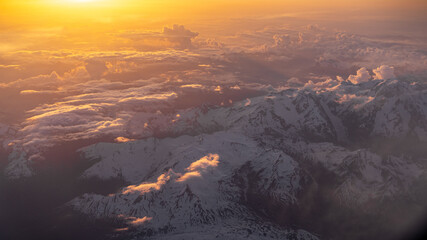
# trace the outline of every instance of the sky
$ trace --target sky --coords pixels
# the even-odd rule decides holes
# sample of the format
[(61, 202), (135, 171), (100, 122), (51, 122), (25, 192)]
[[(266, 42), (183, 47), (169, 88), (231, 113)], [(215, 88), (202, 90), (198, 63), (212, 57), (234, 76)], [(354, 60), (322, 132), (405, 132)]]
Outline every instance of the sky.
[[(230, 32), (235, 32), (242, 28), (247, 28), (252, 25), (242, 22), (243, 26), (230, 25), (230, 20), (248, 17), (272, 18), (276, 16), (285, 15), (318, 21), (328, 21), (328, 25), (336, 27), (344, 27), (338, 23), (353, 21), (346, 28), (360, 26), (366, 31), (379, 31), (370, 28), (377, 26), (384, 27), (381, 22), (386, 19), (397, 23), (386, 27), (391, 27), (404, 29), (408, 26), (415, 31), (420, 31), (422, 24), (427, 3), (421, 0), (404, 1), (400, 0), (378, 0), (374, 1), (360, 0), (350, 0), (344, 1), (332, 0), (326, 1), (304, 0), (300, 1), (290, 0), (268, 0), (264, 1), (254, 0), (245, 1), (237, 0), (230, 1), (218, 0), (199, 1), (191, 0), (176, 1), (166, 0), (148, 0), (142, 1), (132, 0), (29, 0), (7, 1), (3, 0), (0, 3), (1, 10), (0, 19), (0, 52), (5, 52), (26, 49), (35, 49), (39, 50), (65, 48), (79, 49), (84, 48), (113, 49), (124, 48), (127, 44), (116, 37), (121, 32), (127, 31), (156, 30), (166, 25), (183, 24), (189, 27), (195, 26), (198, 32), (213, 35), (220, 34), (222, 30)], [(220, 32), (213, 32), (208, 28), (214, 28)]]

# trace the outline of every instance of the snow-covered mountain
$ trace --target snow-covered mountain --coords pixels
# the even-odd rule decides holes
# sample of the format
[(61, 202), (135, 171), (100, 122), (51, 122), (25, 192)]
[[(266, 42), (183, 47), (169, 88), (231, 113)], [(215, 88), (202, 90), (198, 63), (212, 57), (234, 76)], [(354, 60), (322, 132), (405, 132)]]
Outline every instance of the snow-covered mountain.
[[(256, 142), (243, 136), (227, 132), (219, 132), (211, 135), (202, 135), (194, 137), (185, 136), (172, 139), (152, 139), (122, 144), (114, 149), (110, 144), (98, 144), (85, 150), (86, 157), (97, 152), (105, 156), (112, 156), (106, 161), (101, 161), (84, 173), (84, 177), (97, 176), (104, 177), (122, 176), (128, 181), (135, 184), (124, 188), (121, 192), (107, 196), (86, 194), (68, 203), (76, 209), (96, 217), (119, 217), (128, 220), (131, 225), (139, 225), (143, 229), (152, 229), (155, 233), (183, 231), (183, 229), (196, 231), (205, 225), (219, 226), (225, 221), (246, 223), (254, 231), (248, 235), (262, 236), (271, 232), (256, 224), (260, 219), (247, 204), (248, 194), (256, 192), (285, 205), (295, 204), (299, 192), (310, 182), (309, 178), (292, 158), (280, 151), (258, 147)], [(275, 237), (286, 236), (278, 228)], [(110, 173), (110, 176), (98, 175), (103, 173)], [(104, 157), (94, 155), (90, 157)], [(112, 173), (109, 169), (116, 169)]]
[[(334, 176), (333, 191), (337, 203), (354, 208), (372, 202), (380, 204), (383, 200), (407, 195), (411, 186), (425, 171), (420, 161), (426, 160), (404, 154), (396, 155), (381, 153), (352, 141), (359, 138), (374, 139), (378, 137), (392, 140), (396, 138), (416, 137), (422, 142), (427, 128), (427, 110), (426, 91), (424, 87), (395, 80), (378, 80), (357, 85), (341, 82), (330, 88), (314, 89), (288, 89), (236, 103), (231, 106), (190, 109), (178, 113), (172, 125), (163, 130), (163, 134), (173, 136), (165, 138), (151, 138), (123, 143), (99, 143), (80, 150), (85, 158), (99, 161), (83, 173), (82, 177), (105, 179), (120, 178), (131, 184), (117, 193), (106, 196), (94, 194), (86, 194), (68, 203), (74, 209), (98, 218), (106, 217), (123, 219), (140, 232), (149, 233), (155, 236), (174, 236), (180, 231), (197, 232), (209, 225), (219, 237), (224, 233), (217, 227), (226, 222), (234, 222), (226, 228), (240, 236), (236, 222), (250, 225), (252, 230), (250, 236), (259, 239), (266, 234), (278, 232), (270, 237), (280, 239), (285, 233), (273, 224), (267, 232), (257, 225), (257, 219), (270, 210), (271, 204), (279, 211), (301, 204), (300, 198), (320, 183), (312, 171), (313, 167), (319, 164)], [(296, 230), (297, 240), (316, 237)]]
[[(79, 149), (81, 156), (89, 162), (96, 161), (79, 178), (105, 180), (120, 179), (128, 184), (110, 195), (87, 193), (70, 201), (67, 205), (77, 211), (96, 218), (106, 218), (124, 222), (127, 226), (117, 232), (137, 238), (174, 239), (204, 235), (204, 239), (222, 238), (253, 239), (318, 239), (315, 235), (301, 230), (301, 224), (290, 223), (287, 219), (306, 207), (307, 201), (316, 206), (315, 192), (322, 191), (325, 177), (328, 181), (328, 199), (339, 206), (355, 209), (368, 204), (375, 209), (385, 200), (409, 196), (411, 187), (425, 172), (425, 158), (402, 147), (386, 152), (381, 147), (385, 144), (398, 145), (401, 140), (415, 141), (422, 145), (427, 139), (427, 87), (420, 83), (412, 83), (391, 78), (354, 84), (348, 81), (331, 80), (321, 83), (309, 83), (299, 88), (274, 89), (267, 94), (222, 106), (204, 106), (174, 111), (140, 113), (140, 117), (135, 117), (124, 135), (116, 139), (117, 143), (98, 143)], [(35, 170), (23, 151), (16, 147), (9, 156), (9, 164), (5, 173), (11, 178), (33, 174)]]

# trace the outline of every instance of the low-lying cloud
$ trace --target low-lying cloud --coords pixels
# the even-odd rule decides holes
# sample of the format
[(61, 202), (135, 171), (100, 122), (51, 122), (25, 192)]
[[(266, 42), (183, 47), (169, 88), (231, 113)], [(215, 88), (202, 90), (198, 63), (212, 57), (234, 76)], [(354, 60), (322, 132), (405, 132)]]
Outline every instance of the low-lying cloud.
[(181, 174), (182, 173), (175, 173), (171, 168), (168, 172), (161, 175), (157, 178), (157, 182), (149, 183), (143, 183), (139, 185), (132, 185), (125, 188), (122, 192), (124, 194), (131, 194), (135, 193), (144, 194), (153, 191), (158, 191), (166, 184), (171, 181), (177, 182), (178, 183), (185, 182), (193, 178), (198, 178), (202, 177), (203, 173), (209, 169), (217, 167), (219, 163), (219, 154), (209, 154), (205, 156), (194, 162), (187, 168), (185, 173)]
[[(17, 129), (17, 134), (6, 145), (23, 147), (29, 156), (42, 156), (45, 150), (65, 142), (95, 139), (104, 139), (108, 141), (124, 142), (164, 133), (171, 129), (189, 127), (175, 116), (182, 111), (188, 111), (195, 107), (206, 108), (210, 106), (227, 107), (237, 103), (248, 106), (252, 105), (251, 97), (288, 88), (302, 88), (315, 91), (332, 90), (345, 83), (364, 84), (376, 80), (404, 77), (406, 73), (417, 74), (426, 69), (427, 57), (420, 51), (413, 51), (413, 45), (394, 45), (359, 35), (315, 25), (289, 28), (278, 23), (256, 30), (243, 30), (229, 35), (205, 36), (192, 29), (177, 24), (154, 31), (136, 31), (123, 32), (114, 36), (129, 39), (129, 49), (98, 51), (61, 50), (25, 51), (13, 52), (4, 57), (4, 61), (8, 60), (12, 63), (3, 63), (1, 69), (10, 72), (0, 83), (0, 122), (6, 121)], [(372, 98), (340, 92), (335, 101), (342, 104), (359, 102), (354, 107), (359, 107), (370, 102)], [(150, 41), (159, 42), (161, 46), (147, 49), (140, 47)], [(25, 76), (12, 80), (12, 76)]]

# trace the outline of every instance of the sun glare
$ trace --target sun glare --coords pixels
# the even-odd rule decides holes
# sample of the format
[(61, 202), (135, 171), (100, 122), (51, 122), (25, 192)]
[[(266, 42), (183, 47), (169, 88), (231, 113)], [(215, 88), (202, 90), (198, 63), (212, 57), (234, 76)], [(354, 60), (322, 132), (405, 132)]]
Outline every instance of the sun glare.
[(70, 2), (81, 3), (88, 2), (92, 2), (95, 0), (67, 0)]
[(107, 1), (105, 0), (55, 0), (55, 3), (58, 4), (90, 4), (103, 1)]

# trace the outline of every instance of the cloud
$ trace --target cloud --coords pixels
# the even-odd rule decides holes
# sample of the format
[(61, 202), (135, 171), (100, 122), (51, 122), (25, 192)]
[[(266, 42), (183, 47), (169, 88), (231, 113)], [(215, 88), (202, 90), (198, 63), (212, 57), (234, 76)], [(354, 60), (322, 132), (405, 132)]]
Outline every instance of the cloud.
[(192, 171), (194, 172), (188, 172), (184, 174), (179, 178), (175, 181), (180, 182), (184, 182), (192, 178), (199, 177), (201, 177), (201, 173), (197, 171)]
[[(190, 30), (186, 28), (182, 25), (175, 24), (171, 27), (164, 27), (162, 31), (130, 31), (123, 33), (119, 34), (119, 36), (131, 40), (134, 47), (140, 50), (148, 51), (157, 50), (163, 50), (172, 48), (177, 49), (194, 49), (193, 41), (199, 34)], [(222, 46), (213, 40), (205, 39), (201, 41), (198, 41), (196, 45), (203, 47), (214, 47), (218, 48)]]
[(288, 79), (286, 83), (290, 86), (294, 87), (303, 86), (305, 83), (299, 79), (295, 77), (291, 77), (293, 78)]
[(134, 141), (136, 141), (135, 139), (131, 139), (124, 137), (117, 137), (115, 140), (115, 142), (122, 143)]
[(394, 68), (386, 65), (383, 65), (379, 67), (373, 70), (373, 71), (375, 75), (375, 79), (385, 80), (393, 78), (395, 78), (394, 72)]
[(187, 173), (183, 174), (183, 175), (175, 181), (179, 182), (183, 182), (195, 177), (200, 177), (202, 176), (202, 172), (211, 167), (217, 167), (219, 163), (219, 155), (217, 154), (207, 154), (209, 155), (205, 156), (194, 162), (187, 168), (186, 169)]
[(139, 96), (139, 94), (135, 94), (135, 96), (130, 96), (119, 100), (119, 103), (129, 103), (136, 104), (142, 102), (161, 100), (171, 100), (177, 97), (177, 95), (175, 92), (172, 92), (168, 93), (156, 94), (145, 96)]
[[(148, 217), (146, 216), (141, 218), (130, 216), (126, 216), (122, 214), (119, 214), (118, 217), (127, 221), (129, 225), (137, 226), (142, 225), (152, 220), (153, 219), (152, 217)], [(116, 231), (127, 231), (128, 229), (129, 228), (125, 228), (121, 229), (116, 229)]]
[(369, 72), (366, 68), (363, 67), (358, 70), (356, 75), (350, 75), (347, 80), (354, 84), (357, 84), (369, 81), (371, 78), (371, 76)]
[(178, 183), (187, 181), (190, 179), (197, 177), (201, 177), (204, 172), (208, 169), (213, 167), (217, 167), (219, 163), (219, 154), (209, 154), (205, 156), (194, 162), (188, 167), (185, 169), (186, 171), (184, 174), (176, 173), (171, 169), (166, 173), (162, 174), (158, 177), (156, 182), (145, 182), (141, 184), (137, 185), (131, 185), (122, 190), (122, 194), (132, 194), (134, 193), (143, 194), (154, 191), (159, 191), (164, 185), (173, 180)]
[(246, 107), (251, 105), (251, 100), (248, 98), (247, 98), (245, 103), (244, 106)]
[(201, 170), (205, 169), (209, 167), (214, 167), (218, 166), (219, 162), (219, 155), (217, 154), (208, 154), (208, 155), (203, 157), (197, 161), (192, 163), (186, 170), (189, 171), (194, 171)]
[(133, 218), (131, 217), (131, 218), (128, 219), (132, 221), (128, 222), (132, 225), (141, 225), (152, 220), (152, 217), (135, 218)]
[(56, 94), (61, 93), (61, 91), (55, 90), (40, 90), (42, 91), (36, 90), (24, 90), (20, 91), (20, 94), (23, 95), (45, 95)]
[[(2, 69), (25, 71), (26, 75), (4, 83), (0, 83), (0, 120), (13, 117), (14, 124), (22, 126), (13, 142), (23, 145), (30, 155), (65, 142), (102, 138), (106, 141), (124, 141), (175, 132), (183, 123), (174, 117), (178, 112), (201, 106), (225, 106), (263, 93), (292, 87), (319, 90), (331, 90), (345, 83), (342, 78), (335, 80), (335, 76), (349, 76), (347, 80), (355, 84), (366, 82), (373, 79), (368, 69), (373, 69), (375, 79), (384, 79), (396, 77), (391, 66), (399, 70), (398, 74), (411, 70), (425, 69), (426, 57), (421, 51), (413, 51), (412, 45), (386, 43), (360, 35), (337, 31), (313, 25), (306, 27), (302, 25), (290, 28), (277, 19), (272, 18), (271, 22), (278, 21), (264, 28), (244, 29), (233, 35), (211, 32), (207, 38), (178, 24), (155, 31), (144, 31), (136, 30), (123, 33), (114, 33), (116, 38), (124, 38), (130, 44), (126, 48), (103, 50), (19, 51), (10, 53), (2, 59)], [(146, 40), (160, 43), (158, 48), (139, 49), (138, 44), (144, 45)], [(336, 98), (343, 103), (356, 98), (343, 92)], [(365, 66), (356, 72), (356, 66)], [(240, 104), (252, 104), (249, 100)], [(366, 102), (366, 98), (359, 101)]]
[[(39, 105), (27, 111), (26, 120), (22, 122), (18, 138), (14, 141), (23, 146), (31, 154), (46, 150), (55, 145), (85, 139), (89, 140), (101, 138), (112, 141), (120, 141), (126, 139), (138, 139), (169, 131), (178, 123), (174, 117), (179, 109), (191, 108), (206, 103), (212, 104), (231, 103), (236, 100), (245, 99), (248, 89), (243, 86), (236, 88), (235, 78), (231, 75), (224, 75), (220, 72), (215, 74), (201, 70), (195, 65), (196, 70), (165, 74), (157, 78), (143, 79), (131, 81), (124, 80), (114, 81), (105, 79), (93, 80), (85, 80), (89, 76), (85, 66), (79, 66), (65, 73), (62, 77), (55, 73), (37, 78), (41, 80), (50, 77), (56, 82), (60, 78), (61, 84), (51, 90), (45, 88), (41, 82), (37, 88), (44, 90), (28, 89), (27, 82), (24, 89), (19, 92), (21, 96), (43, 96), (51, 99), (48, 103)], [(35, 82), (32, 86), (37, 86), (38, 81)], [(220, 99), (217, 95), (223, 95)]]
[(273, 47), (286, 47), (292, 44), (293, 43), (289, 34), (279, 35), (277, 34), (273, 36), (273, 38), (274, 42)]
[(0, 69), (19, 69), (22, 67), (19, 65), (4, 65), (0, 64)]
[(180, 48), (188, 49), (193, 47), (192, 44), (192, 39), (198, 36), (199, 34), (195, 32), (193, 32), (187, 29), (182, 25), (178, 25), (176, 24), (171, 27), (173, 28), (165, 27), (164, 27), (163, 31), (163, 35), (168, 38), (169, 41), (176, 44), (177, 47)]
[(362, 107), (366, 104), (374, 100), (374, 97), (370, 96), (363, 95), (349, 94), (339, 94), (338, 97), (337, 102), (341, 104), (345, 104), (347, 103), (352, 104), (354, 109), (358, 109)]
[(47, 75), (41, 75), (24, 79), (20, 79), (6, 84), (0, 84), (0, 87), (16, 88), (20, 89), (30, 87), (37, 90), (55, 90), (63, 83), (64, 79), (57, 74), (56, 72), (52, 72), (51, 74)]
[(340, 83), (336, 80), (334, 80), (330, 78), (327, 79), (323, 81), (314, 82), (310, 80), (301, 88), (305, 89), (320, 90), (325, 89), (332, 88), (338, 85)]
[(59, 75), (55, 70), (49, 74), (42, 74), (37, 76), (21, 79), (16, 80), (8, 83), (0, 83), (0, 88), (16, 89), (20, 89), (22, 95), (37, 94), (39, 95), (44, 94), (48, 94), (61, 93), (64, 89), (77, 83), (86, 81), (90, 79), (90, 76), (86, 70), (85, 66), (79, 66), (69, 71), (64, 73), (63, 76)]
[(132, 185), (125, 188), (121, 193), (126, 194), (138, 192), (139, 194), (143, 194), (151, 191), (154, 190), (159, 191), (163, 185), (164, 185), (171, 179), (171, 175), (174, 175), (174, 173), (171, 169), (168, 173), (165, 173), (161, 175), (157, 178), (157, 182), (151, 183), (143, 183), (139, 185)]
[[(61, 92), (62, 94), (71, 93), (77, 93), (76, 95), (71, 95), (51, 104), (43, 104), (27, 112), (29, 116), (23, 124), (20, 134), (21, 138), (15, 140), (25, 146), (28, 150), (35, 151), (42, 149), (47, 146), (65, 141), (74, 141), (82, 139), (92, 139), (110, 135), (115, 138), (120, 137), (128, 137), (129, 133), (127, 131), (129, 121), (137, 117), (138, 113), (144, 112), (152, 116), (157, 116), (156, 111), (168, 108), (173, 101), (178, 95), (174, 92), (161, 92), (162, 84), (153, 83), (138, 87), (121, 83), (115, 83), (104, 80), (98, 80), (65, 87)], [(21, 95), (30, 95), (46, 93), (47, 90), (42, 91), (30, 90), (22, 90)], [(78, 94), (79, 91), (90, 91), (87, 93)], [(54, 93), (60, 91), (51, 91)]]
[(98, 79), (103, 76), (105, 72), (107, 72), (108, 69), (105, 62), (104, 61), (94, 60), (88, 60), (85, 67), (90, 76), (95, 79)]
[(182, 88), (200, 88), (198, 89), (204, 88), (204, 86), (200, 84), (187, 84), (179, 86)]

